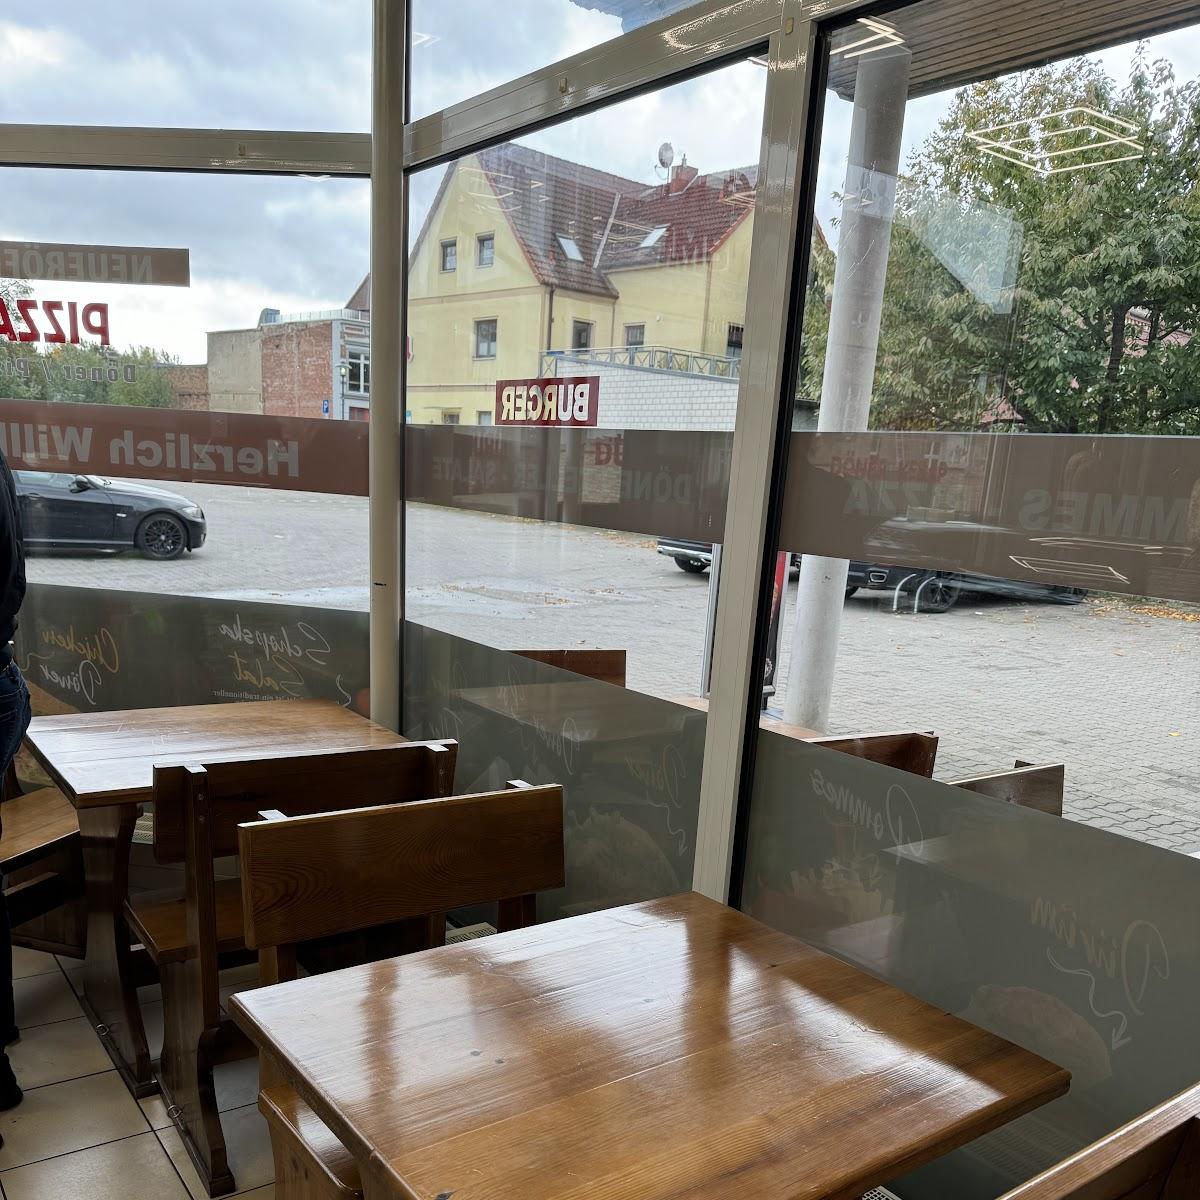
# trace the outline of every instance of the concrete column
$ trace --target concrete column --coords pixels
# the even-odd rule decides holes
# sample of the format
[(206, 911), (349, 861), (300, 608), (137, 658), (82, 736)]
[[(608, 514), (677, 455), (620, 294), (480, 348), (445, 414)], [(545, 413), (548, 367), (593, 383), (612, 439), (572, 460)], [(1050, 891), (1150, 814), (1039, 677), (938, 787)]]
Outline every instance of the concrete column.
[[(901, 47), (859, 57), (818, 426), (818, 432), (866, 431), (871, 403), (912, 53)], [(784, 710), (786, 722), (823, 731), (827, 728), (849, 561), (805, 554), (801, 564), (791, 658)]]

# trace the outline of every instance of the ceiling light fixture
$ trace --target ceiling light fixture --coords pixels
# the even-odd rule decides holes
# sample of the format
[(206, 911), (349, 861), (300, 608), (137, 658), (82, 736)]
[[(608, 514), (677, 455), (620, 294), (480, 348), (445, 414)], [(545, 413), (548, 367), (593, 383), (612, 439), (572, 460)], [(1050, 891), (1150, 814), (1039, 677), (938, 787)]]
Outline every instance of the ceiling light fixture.
[(859, 18), (856, 23), (868, 31), (867, 36), (830, 50), (831, 56), (856, 57), (892, 48), (904, 44), (904, 39), (894, 25), (879, 18)]
[(1133, 136), (1139, 130), (1133, 123), (1086, 106), (1074, 106), (1033, 118), (1006, 122), (965, 134), (983, 153), (1023, 167), (1044, 178), (1059, 174), (1140, 159), (1145, 155), (1145, 146)]

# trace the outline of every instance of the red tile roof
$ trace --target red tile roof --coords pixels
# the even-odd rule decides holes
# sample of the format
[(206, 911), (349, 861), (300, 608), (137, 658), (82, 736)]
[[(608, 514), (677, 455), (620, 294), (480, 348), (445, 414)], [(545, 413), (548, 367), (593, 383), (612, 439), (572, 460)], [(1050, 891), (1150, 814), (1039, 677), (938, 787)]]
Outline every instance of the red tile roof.
[[(677, 179), (674, 192), (669, 182), (648, 185), (511, 143), (478, 152), (478, 167), (468, 159), (448, 166), (414, 247), (414, 260), (456, 171), (468, 171), (464, 188), (482, 204), (504, 214), (539, 281), (560, 288), (613, 297), (619, 292), (610, 274), (636, 267), (707, 262), (754, 208), (757, 166), (697, 175), (683, 186), (686, 174)], [(369, 280), (365, 279), (352, 298), (352, 307), (367, 308)], [(559, 238), (571, 239), (579, 250), (581, 262), (569, 258)], [(650, 246), (643, 243), (657, 229), (664, 230)]]

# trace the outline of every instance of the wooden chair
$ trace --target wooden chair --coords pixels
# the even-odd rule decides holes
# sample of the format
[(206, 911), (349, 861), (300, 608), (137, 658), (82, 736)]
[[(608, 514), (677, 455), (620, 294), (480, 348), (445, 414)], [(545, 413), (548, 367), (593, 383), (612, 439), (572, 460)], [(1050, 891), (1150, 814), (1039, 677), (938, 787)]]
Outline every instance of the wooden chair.
[(12, 944), (81, 959), (86, 948), (86, 915), (80, 833), (75, 810), (62, 792), (51, 786), (24, 792), (11, 763), (3, 782), (3, 795), (0, 807), (0, 870), (4, 878), (4, 896), (12, 929)]
[[(416, 918), (428, 919), (434, 943), (444, 940), (446, 910), (499, 899), (498, 929), (504, 931), (535, 923), (537, 891), (564, 886), (563, 797), (559, 785), (532, 786), (517, 782), (502, 791), (365, 810), (251, 823), (240, 827), (241, 879), (247, 945), (259, 948), (261, 979), (283, 981), (296, 978), (296, 943), (380, 924)], [(289, 1086), (276, 1082), (268, 1064), (263, 1063), (259, 1107), (270, 1125), (278, 1200), (347, 1200), (363, 1195), (356, 1165), (346, 1150)]]
[(951, 780), (950, 784), (1001, 800), (1061, 817), (1063, 808), (1065, 764), (1034, 765), (1017, 761), (1015, 769)]
[(167, 1108), (210, 1196), (234, 1191), (214, 1090), (213, 1067), (250, 1054), (252, 1049), (220, 1011), (219, 974), (222, 959), (246, 950), (239, 880), (216, 878), (216, 859), (237, 854), (237, 825), (262, 810), (283, 807), (296, 814), (440, 797), (452, 792), (457, 742), (419, 743), (279, 758), (155, 766), (154, 776), (154, 854), (160, 862), (184, 864), (184, 893), (142, 894), (127, 901), (124, 912), (133, 936), (142, 942), (158, 968), (162, 986), (165, 1029), (157, 1076)]
[(835, 750), (926, 777), (932, 776), (938, 744), (938, 737), (931, 733), (905, 731), (876, 734), (813, 737), (804, 739), (810, 744)]
[(1200, 1195), (1200, 1086), (1195, 1086), (1142, 1115), (1088, 1147), (1004, 1195), (1000, 1200), (1193, 1200)]

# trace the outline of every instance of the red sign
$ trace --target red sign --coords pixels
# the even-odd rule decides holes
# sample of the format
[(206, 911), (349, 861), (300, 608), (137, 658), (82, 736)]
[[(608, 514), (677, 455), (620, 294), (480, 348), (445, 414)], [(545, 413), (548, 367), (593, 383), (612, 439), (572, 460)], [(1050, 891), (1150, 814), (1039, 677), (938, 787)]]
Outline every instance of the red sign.
[(598, 422), (599, 377), (557, 377), (496, 381), (494, 421), (495, 425), (558, 427), (595, 427)]
[(67, 302), (48, 300), (18, 299), (14, 304), (25, 327), (19, 330), (15, 327), (6, 302), (0, 297), (0, 334), (10, 342), (58, 344), (81, 344), (81, 333), (97, 335), (102, 346), (110, 346), (109, 325), (109, 306), (105, 303), (91, 303), (80, 305), (76, 301)]

